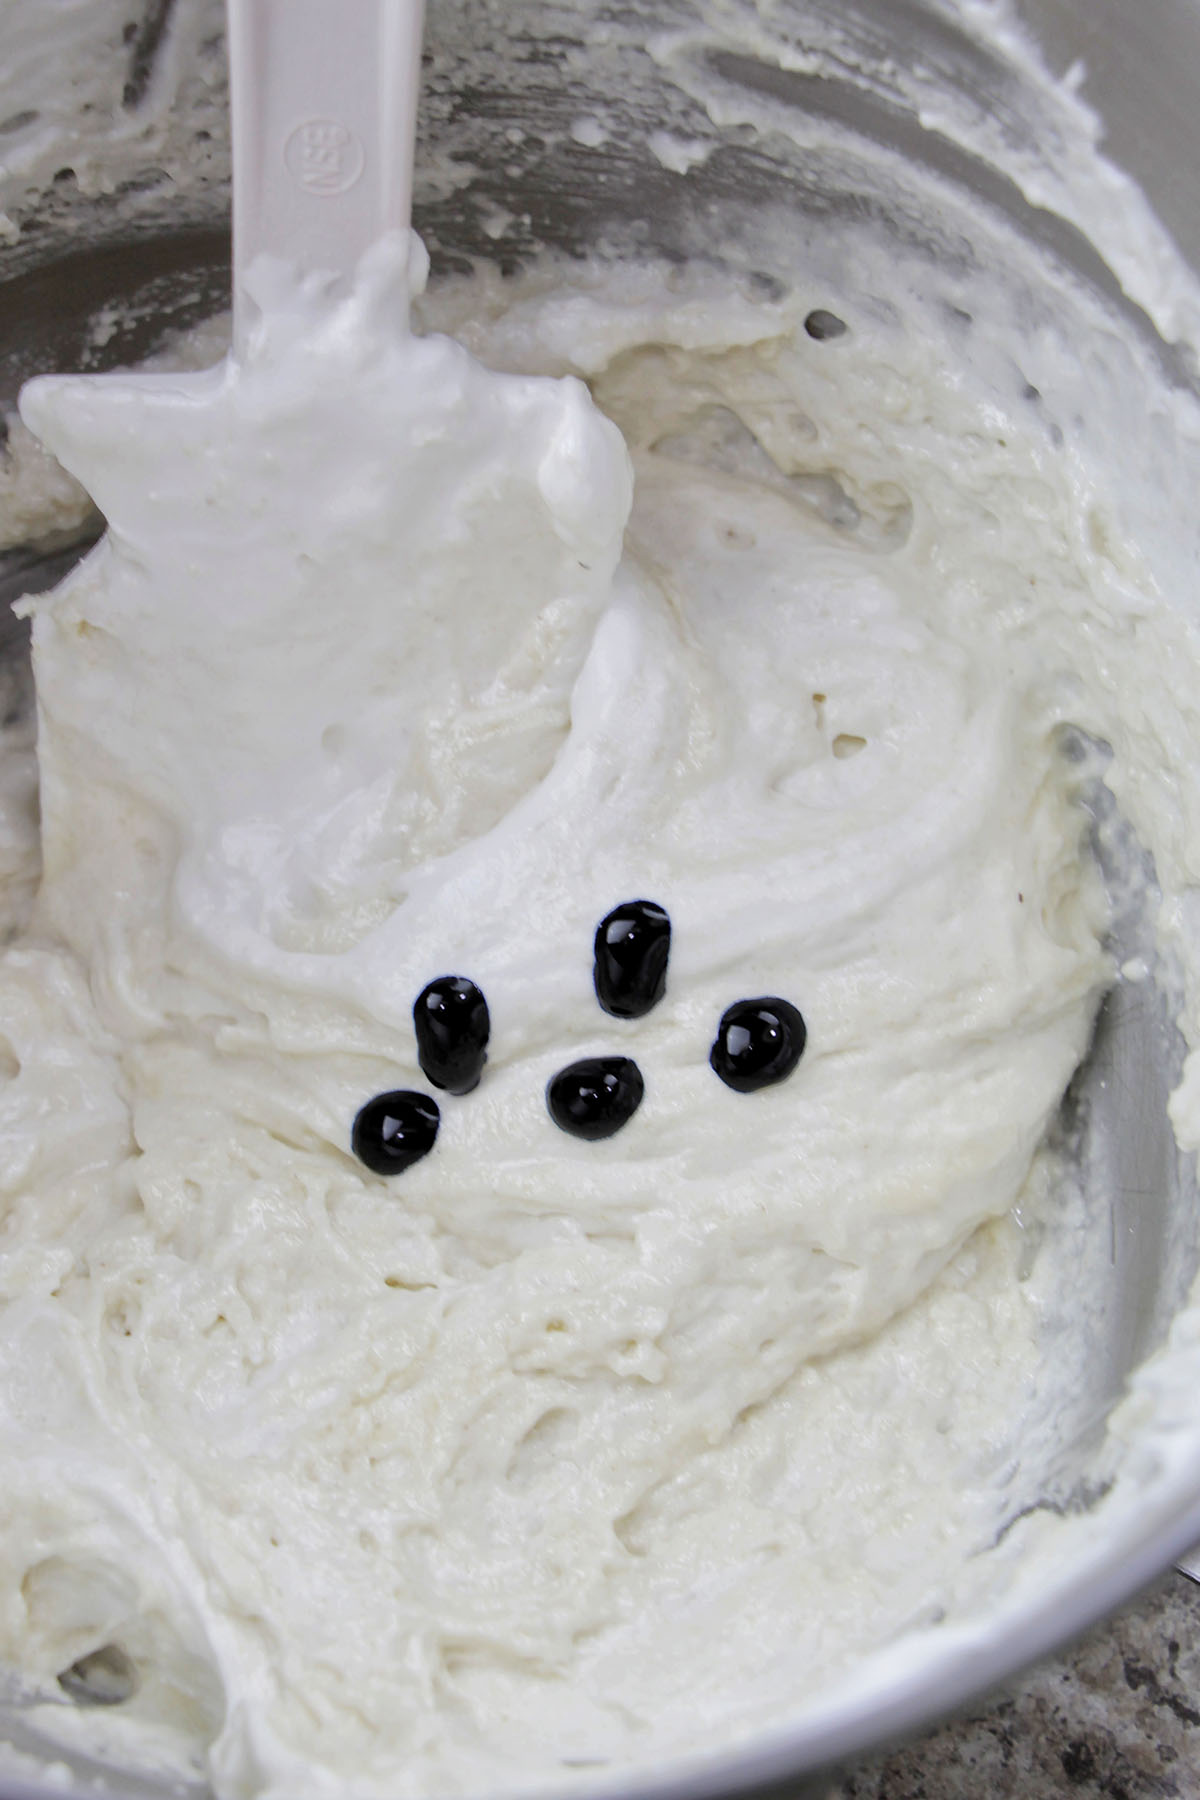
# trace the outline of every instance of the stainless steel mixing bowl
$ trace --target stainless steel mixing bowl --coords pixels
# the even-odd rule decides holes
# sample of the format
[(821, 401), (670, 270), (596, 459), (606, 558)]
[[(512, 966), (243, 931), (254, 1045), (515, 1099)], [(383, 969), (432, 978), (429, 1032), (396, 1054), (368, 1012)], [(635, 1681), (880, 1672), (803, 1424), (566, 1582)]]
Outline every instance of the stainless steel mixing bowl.
[[(484, 258), (511, 270), (547, 245), (573, 255), (598, 247), (683, 259), (699, 251), (768, 292), (830, 220), (865, 219), (936, 268), (989, 259), (1000, 227), (1015, 227), (1042, 255), (1103, 295), (1119, 330), (1152, 347), (1168, 380), (1192, 383), (1195, 346), (1164, 341), (1069, 209), (1036, 199), (912, 102), (897, 70), (921, 69), (927, 93), (952, 92), (1052, 168), (1061, 149), (1043, 88), (1031, 81), (1023, 54), (979, 38), (965, 0), (781, 0), (766, 13), (796, 43), (839, 41), (843, 53), (815, 74), (798, 56), (787, 69), (730, 29), (731, 8), (698, 0), (430, 0), (416, 221), (432, 251), (435, 278)], [(98, 368), (139, 358), (168, 330), (208, 315), (224, 303), (228, 282), (228, 170), (220, 0), (146, 0), (127, 9), (134, 29), (99, 34), (100, 133), (119, 175), (114, 192), (88, 194), (70, 163), (8, 186), (19, 235), (0, 249), (0, 400), (9, 401), (25, 375), (51, 368)], [(1165, 1111), (1183, 1053), (1166, 1005), (1119, 986), (1103, 1010), (1092, 1053), (1068, 1096), (1060, 1131), (1075, 1147), (1111, 1233), (1106, 1332), (1093, 1360), (1093, 1391), (1080, 1399), (1080, 1420), (1101, 1421), (1134, 1368), (1162, 1339), (1200, 1264), (1200, 1220), (1192, 1160), (1178, 1154)], [(933, 1720), (1067, 1639), (1133, 1594), (1200, 1537), (1200, 1479), (1094, 1563), (1070, 1573), (1050, 1600), (996, 1626), (969, 1656), (893, 1679), (886, 1692), (747, 1743), (703, 1766), (621, 1785), (619, 1792), (674, 1797), (806, 1789), (841, 1760)], [(1019, 13), (1052, 70), (1082, 65), (1082, 91), (1101, 117), (1108, 155), (1138, 182), (1186, 258), (1200, 271), (1200, 0), (1019, 0)], [(932, 219), (889, 180), (878, 147), (888, 145), (942, 178), (942, 214)], [(80, 547), (12, 552), (1, 569), (8, 598), (58, 577)], [(660, 130), (711, 150), (683, 172), (666, 166), (647, 141)], [(1134, 913), (1117, 924), (1122, 954), (1146, 948), (1147, 920)], [(718, 125), (694, 97), (697, 76), (726, 97)], [(23, 655), (24, 631), (5, 617), (0, 642), (10, 667)], [(19, 1707), (4, 1722), (12, 1742), (42, 1752)], [(693, 34), (682, 61), (662, 56), (665, 32)], [(0, 150), (36, 127), (19, 116), (0, 125)], [(745, 122), (754, 105), (768, 110), (778, 128), (754, 130)], [(11, 1781), (7, 1800), (44, 1793), (40, 1785)], [(161, 95), (175, 82), (181, 97), (164, 115)], [(123, 1794), (164, 1791), (126, 1778)]]

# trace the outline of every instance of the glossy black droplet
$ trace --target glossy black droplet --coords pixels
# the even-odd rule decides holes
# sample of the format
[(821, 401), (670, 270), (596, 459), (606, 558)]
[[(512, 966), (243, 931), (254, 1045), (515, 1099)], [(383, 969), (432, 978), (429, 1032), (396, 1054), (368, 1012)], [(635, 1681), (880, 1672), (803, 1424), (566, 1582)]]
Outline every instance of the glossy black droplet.
[(64, 1692), (79, 1705), (106, 1706), (122, 1704), (131, 1698), (138, 1686), (136, 1667), (126, 1652), (118, 1644), (108, 1644), (80, 1658), (57, 1676), (57, 1681)]
[(434, 1086), (456, 1095), (466, 1094), (478, 1084), (483, 1069), (490, 1032), (489, 1010), (483, 994), (476, 984), (463, 976), (442, 976), (428, 983), (417, 999), (413, 1011), (419, 1061), (424, 1074)]
[(398, 1174), (409, 1168), (432, 1150), (438, 1133), (440, 1114), (437, 1104), (431, 1097), (417, 1091), (399, 1090), (379, 1094), (363, 1106), (356, 1117), (352, 1132), (352, 1147), (355, 1155), (373, 1172), (387, 1176)]
[(637, 1063), (625, 1057), (597, 1057), (584, 1059), (566, 1067), (552, 1078), (546, 1089), (547, 1106), (553, 1120), (560, 1128), (574, 1136), (593, 1141), (609, 1138), (623, 1127), (635, 1113), (644, 1096), (644, 1082)]
[(827, 341), (836, 339), (846, 334), (848, 328), (844, 320), (826, 309), (818, 308), (810, 312), (805, 318), (804, 327), (810, 338), (819, 341)]
[(797, 1007), (774, 995), (737, 1001), (724, 1012), (709, 1058), (711, 1066), (725, 1084), (739, 1093), (749, 1093), (784, 1080), (794, 1070), (804, 1050), (808, 1031)]
[(651, 1010), (664, 995), (672, 927), (666, 911), (655, 902), (643, 899), (625, 902), (608, 913), (596, 931), (594, 946), (594, 984), (598, 1000), (603, 1010), (619, 1018), (639, 1018)]

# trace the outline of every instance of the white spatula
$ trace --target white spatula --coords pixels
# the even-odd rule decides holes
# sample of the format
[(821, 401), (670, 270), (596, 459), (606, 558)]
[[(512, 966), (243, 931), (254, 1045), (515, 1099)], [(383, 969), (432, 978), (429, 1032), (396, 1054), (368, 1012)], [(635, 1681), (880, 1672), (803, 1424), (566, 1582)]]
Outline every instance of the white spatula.
[(233, 155), (233, 284), (235, 353), (244, 345), (255, 311), (243, 285), (247, 271), (262, 252), (289, 262), (302, 274), (327, 274), (334, 286), (347, 282), (363, 253), (383, 234), (409, 226), (424, 0), (227, 0)]

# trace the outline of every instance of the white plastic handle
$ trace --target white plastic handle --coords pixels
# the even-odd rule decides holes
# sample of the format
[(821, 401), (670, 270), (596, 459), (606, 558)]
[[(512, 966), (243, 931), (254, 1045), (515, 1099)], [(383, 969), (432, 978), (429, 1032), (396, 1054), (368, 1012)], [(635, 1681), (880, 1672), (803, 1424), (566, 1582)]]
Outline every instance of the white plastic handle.
[(385, 232), (409, 225), (424, 0), (227, 0), (233, 155), (234, 340), (239, 343), (250, 311), (240, 284), (255, 257), (264, 251), (292, 263), (301, 271), (349, 277), (362, 254)]

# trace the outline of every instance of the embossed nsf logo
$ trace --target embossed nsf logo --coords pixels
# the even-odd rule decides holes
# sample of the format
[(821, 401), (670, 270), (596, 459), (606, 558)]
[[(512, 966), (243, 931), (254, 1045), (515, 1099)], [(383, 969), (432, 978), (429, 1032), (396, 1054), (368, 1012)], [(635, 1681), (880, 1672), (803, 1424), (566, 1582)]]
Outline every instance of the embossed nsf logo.
[(351, 130), (336, 120), (320, 118), (303, 121), (292, 130), (284, 145), (284, 161), (290, 175), (304, 191), (317, 197), (334, 197), (351, 188), (362, 174), (365, 158), (362, 143)]

